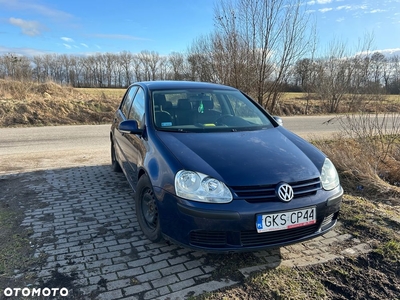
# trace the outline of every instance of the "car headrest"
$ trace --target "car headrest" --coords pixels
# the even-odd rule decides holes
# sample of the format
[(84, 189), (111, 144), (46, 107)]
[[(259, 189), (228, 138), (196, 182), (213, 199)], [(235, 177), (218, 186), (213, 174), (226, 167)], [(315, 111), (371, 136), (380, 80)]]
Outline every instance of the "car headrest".
[(156, 93), (158, 94), (154, 94), (154, 105), (160, 106), (165, 104), (166, 100), (165, 96), (164, 94), (160, 94)]
[(203, 105), (204, 109), (213, 109), (213, 101), (203, 101)]
[(177, 105), (178, 108), (182, 110), (191, 110), (191, 104), (188, 99), (179, 99)]

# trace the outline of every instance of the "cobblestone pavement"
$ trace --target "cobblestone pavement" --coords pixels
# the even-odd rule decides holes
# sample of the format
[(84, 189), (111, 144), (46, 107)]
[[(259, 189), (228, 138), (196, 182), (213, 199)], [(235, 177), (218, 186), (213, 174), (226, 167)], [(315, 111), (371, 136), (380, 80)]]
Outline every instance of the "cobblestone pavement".
[[(339, 227), (322, 237), (306, 242), (278, 249), (242, 254), (227, 254), (235, 267), (223, 273), (226, 261), (222, 255), (209, 254), (184, 248), (165, 242), (155, 244), (146, 239), (140, 230), (135, 214), (132, 192), (124, 176), (120, 174), (112, 172), (110, 166), (101, 165), (42, 171), (26, 173), (20, 189), (25, 189), (24, 195), (28, 195), (38, 204), (35, 209), (28, 209), (22, 225), (32, 230), (31, 242), (35, 248), (35, 256), (44, 256), (45, 262), (34, 272), (43, 283), (50, 282), (56, 276), (70, 279), (72, 283), (71, 292), (83, 299), (181, 299), (233, 285), (253, 272), (268, 268), (282, 266), (306, 265), (324, 262), (342, 256), (368, 252), (370, 248), (369, 243), (362, 243), (348, 234), (341, 234)], [(22, 175), (2, 175), (3, 180), (10, 176)], [(232, 277), (226, 274), (237, 274)], [(235, 259), (241, 262), (236, 264)]]

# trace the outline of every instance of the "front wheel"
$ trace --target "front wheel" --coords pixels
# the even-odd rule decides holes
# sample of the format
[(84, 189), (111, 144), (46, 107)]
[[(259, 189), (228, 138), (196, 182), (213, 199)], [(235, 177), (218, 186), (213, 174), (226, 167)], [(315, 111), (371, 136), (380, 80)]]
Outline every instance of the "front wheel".
[(116, 172), (122, 172), (122, 169), (119, 163), (116, 158), (115, 149), (114, 143), (112, 141), (111, 146), (111, 162), (112, 170)]
[(159, 242), (162, 238), (157, 204), (153, 189), (149, 179), (145, 174), (139, 180), (137, 185), (137, 189), (135, 197), (135, 204), (137, 219), (142, 231), (148, 239), (154, 242)]

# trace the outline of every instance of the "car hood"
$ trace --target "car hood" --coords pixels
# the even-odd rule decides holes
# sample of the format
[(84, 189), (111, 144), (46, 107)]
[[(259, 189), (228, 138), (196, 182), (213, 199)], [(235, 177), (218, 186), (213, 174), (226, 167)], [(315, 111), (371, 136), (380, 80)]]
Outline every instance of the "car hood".
[(282, 181), (287, 182), (295, 182), (319, 177), (325, 156), (313, 146), (296, 135), (280, 126), (276, 128), (251, 131), (227, 132), (195, 133), (187, 133), (159, 131), (158, 135), (161, 140), (182, 165), (182, 169), (197, 171), (223, 181), (229, 186), (249, 186), (271, 184), (275, 184)]

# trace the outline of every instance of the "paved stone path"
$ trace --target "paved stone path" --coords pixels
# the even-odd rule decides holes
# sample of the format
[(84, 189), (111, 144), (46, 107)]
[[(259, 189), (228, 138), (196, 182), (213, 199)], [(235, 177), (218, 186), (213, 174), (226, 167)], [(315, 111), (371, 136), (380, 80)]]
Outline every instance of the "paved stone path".
[[(155, 244), (146, 239), (140, 230), (136, 219), (132, 192), (123, 175), (112, 172), (110, 166), (88, 166), (35, 172), (30, 173), (21, 184), (21, 189), (26, 189), (37, 204), (37, 208), (26, 211), (26, 217), (21, 225), (34, 231), (31, 237), (36, 256), (46, 257), (45, 262), (35, 273), (45, 283), (51, 281), (56, 276), (72, 281), (71, 293), (84, 299), (184, 299), (190, 296), (212, 291), (238, 283), (238, 277), (226, 276), (227, 273), (239, 274), (242, 279), (257, 271), (272, 267), (316, 264), (346, 255), (354, 255), (368, 252), (371, 248), (368, 243), (363, 243), (347, 234), (341, 234), (339, 229), (330, 232), (324, 236), (310, 241), (282, 248), (243, 254), (232, 254), (226, 255), (230, 260), (247, 261), (247, 263), (238, 263), (235, 269), (225, 273), (220, 271), (226, 266), (225, 256), (195, 251), (164, 242)], [(4, 175), (0, 178), (19, 175)]]

